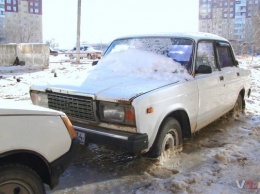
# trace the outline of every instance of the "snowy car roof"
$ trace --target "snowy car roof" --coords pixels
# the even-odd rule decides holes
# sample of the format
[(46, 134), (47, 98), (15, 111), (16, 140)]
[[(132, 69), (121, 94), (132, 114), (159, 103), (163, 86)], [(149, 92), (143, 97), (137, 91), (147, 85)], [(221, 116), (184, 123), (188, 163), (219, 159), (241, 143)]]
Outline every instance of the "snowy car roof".
[(165, 33), (151, 34), (147, 34), (133, 35), (121, 37), (120, 37), (115, 40), (120, 39), (130, 38), (147, 37), (175, 37), (186, 38), (190, 38), (196, 41), (196, 42), (200, 40), (215, 40), (224, 41), (228, 42), (228, 40), (222, 37), (215, 34), (200, 32), (178, 32), (174, 33)]

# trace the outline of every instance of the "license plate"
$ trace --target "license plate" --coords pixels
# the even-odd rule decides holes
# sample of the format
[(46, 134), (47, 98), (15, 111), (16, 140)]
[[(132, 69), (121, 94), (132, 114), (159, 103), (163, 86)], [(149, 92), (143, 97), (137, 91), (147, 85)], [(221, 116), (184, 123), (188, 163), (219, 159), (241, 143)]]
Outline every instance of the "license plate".
[(85, 133), (76, 131), (77, 133), (78, 139), (80, 140), (80, 144), (85, 145)]

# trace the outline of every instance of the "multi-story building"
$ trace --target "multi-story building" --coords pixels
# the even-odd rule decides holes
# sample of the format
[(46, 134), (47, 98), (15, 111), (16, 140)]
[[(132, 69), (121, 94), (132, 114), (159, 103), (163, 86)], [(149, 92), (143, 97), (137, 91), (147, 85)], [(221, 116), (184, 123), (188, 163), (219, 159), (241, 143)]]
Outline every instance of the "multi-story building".
[(4, 25), (5, 43), (26, 43), (30, 42), (37, 43), (42, 43), (42, 0), (5, 0), (5, 21)]
[(4, 0), (0, 0), (0, 43), (3, 38), (4, 34), (4, 33), (3, 29), (4, 25), (5, 9), (4, 5)]
[[(233, 44), (235, 47), (236, 51), (241, 53), (244, 52), (252, 52), (254, 45), (254, 37), (257, 32), (258, 28), (256, 25), (255, 20), (260, 20), (259, 15), (260, 0), (199, 0), (199, 31), (214, 33), (224, 37), (233, 42)], [(241, 49), (243, 45), (243, 51)]]

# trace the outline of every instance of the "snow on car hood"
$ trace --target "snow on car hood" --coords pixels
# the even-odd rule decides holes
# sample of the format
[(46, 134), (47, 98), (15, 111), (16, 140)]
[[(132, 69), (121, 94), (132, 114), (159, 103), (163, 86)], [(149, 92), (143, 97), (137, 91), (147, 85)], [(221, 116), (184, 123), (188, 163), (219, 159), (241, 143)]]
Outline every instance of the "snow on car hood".
[(128, 100), (134, 97), (148, 92), (155, 89), (171, 84), (179, 82), (185, 82), (194, 78), (187, 73), (186, 69), (182, 67), (179, 63), (175, 62), (171, 59), (163, 56), (146, 51), (142, 51), (137, 49), (131, 49), (129, 50), (115, 52), (103, 57), (87, 76), (81, 77), (81, 81), (70, 81), (70, 84), (61, 84), (49, 86), (47, 87), (53, 91), (57, 91), (62, 92), (63, 90), (67, 93), (88, 94), (96, 96), (96, 100), (107, 100), (111, 101), (122, 100)]

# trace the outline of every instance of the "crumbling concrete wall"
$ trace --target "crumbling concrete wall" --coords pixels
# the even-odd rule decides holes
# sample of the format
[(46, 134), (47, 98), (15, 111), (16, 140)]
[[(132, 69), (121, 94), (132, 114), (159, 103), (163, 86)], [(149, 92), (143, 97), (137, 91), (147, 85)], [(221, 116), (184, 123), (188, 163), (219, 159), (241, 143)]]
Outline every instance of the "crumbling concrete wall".
[(15, 45), (11, 44), (13, 45), (0, 45), (0, 66), (10, 66), (8, 65), (13, 64), (16, 58), (17, 54), (17, 47), (16, 43)]
[(40, 68), (47, 68), (49, 65), (49, 46), (45, 44), (34, 44), (23, 43), (19, 44), (16, 44), (0, 45), (0, 66), (12, 66), (17, 56), (20, 61), (24, 61), (26, 65), (30, 65), (31, 67)]

